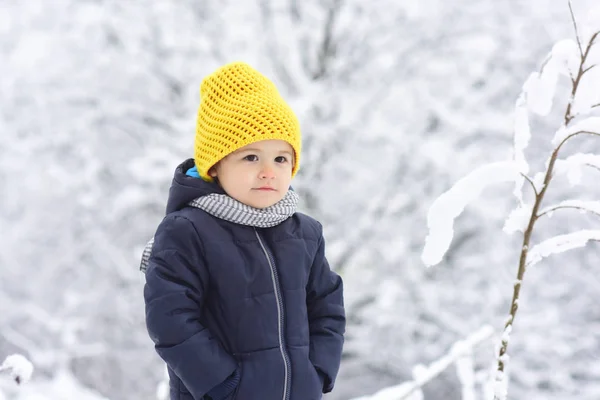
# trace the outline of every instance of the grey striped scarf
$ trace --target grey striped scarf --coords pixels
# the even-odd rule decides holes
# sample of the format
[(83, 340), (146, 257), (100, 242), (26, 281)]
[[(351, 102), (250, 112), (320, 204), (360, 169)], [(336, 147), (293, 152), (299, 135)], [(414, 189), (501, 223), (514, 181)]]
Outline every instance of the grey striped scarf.
[[(211, 194), (197, 198), (188, 203), (189, 206), (195, 207), (203, 210), (211, 215), (224, 220), (243, 225), (264, 228), (276, 226), (290, 217), (295, 213), (299, 198), (297, 194), (292, 190), (288, 190), (284, 198), (274, 205), (261, 209), (255, 208), (242, 203), (224, 194)], [(143, 251), (140, 266), (140, 270), (145, 273), (148, 265), (154, 241), (153, 237), (146, 245)]]

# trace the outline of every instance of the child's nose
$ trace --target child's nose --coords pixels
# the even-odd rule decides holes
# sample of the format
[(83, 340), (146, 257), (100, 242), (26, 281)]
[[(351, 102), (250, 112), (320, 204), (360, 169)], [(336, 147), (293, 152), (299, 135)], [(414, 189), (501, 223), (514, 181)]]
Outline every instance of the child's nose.
[(271, 179), (275, 178), (275, 172), (274, 168), (270, 165), (263, 165), (263, 166), (260, 173), (260, 177), (263, 179)]

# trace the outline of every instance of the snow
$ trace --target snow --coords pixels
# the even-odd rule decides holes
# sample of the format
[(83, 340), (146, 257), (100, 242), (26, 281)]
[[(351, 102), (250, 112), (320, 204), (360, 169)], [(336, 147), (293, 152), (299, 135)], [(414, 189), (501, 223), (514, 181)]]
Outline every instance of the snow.
[(556, 175), (566, 176), (572, 187), (581, 183), (583, 175), (583, 167), (591, 167), (600, 170), (600, 155), (585, 153), (578, 153), (568, 157), (564, 160), (560, 159), (556, 161), (554, 169)]
[(475, 368), (472, 355), (468, 353), (458, 358), (455, 363), (457, 375), (461, 386), (461, 400), (478, 400), (476, 395), (475, 388)]
[(508, 325), (507, 325), (504, 330), (502, 335), (501, 340), (504, 343), (508, 343), (510, 338), (510, 335), (512, 331), (512, 323)]
[[(521, 93), (515, 105), (514, 142), (514, 160), (519, 165), (520, 171), (523, 175), (527, 175), (529, 171), (529, 166), (525, 154), (525, 150), (527, 147), (531, 138), (531, 132), (530, 128), (528, 110), (525, 98), (525, 93)], [(526, 179), (522, 176), (518, 179), (516, 179), (514, 193), (518, 200), (522, 203), (523, 195), (523, 185)]]
[(9, 396), (9, 400), (105, 400), (110, 400), (85, 387), (68, 371), (67, 370), (57, 371), (52, 379), (40, 379), (18, 388), (18, 390), (12, 390), (9, 388), (0, 388), (0, 391), (5, 390)]
[(529, 167), (524, 152), (528, 145), (531, 138), (531, 133), (528, 114), (527, 104), (523, 93), (518, 99), (516, 103), (515, 110), (514, 146), (515, 150), (515, 161), (520, 165), (522, 174), (527, 174), (529, 171)]
[(156, 391), (156, 400), (169, 400), (170, 392), (169, 379), (168, 370), (165, 364), (163, 371), (164, 371), (163, 378), (163, 379), (158, 385)]
[[(581, 117), (592, 113), (596, 110), (598, 110), (597, 105), (600, 104), (600, 91), (597, 89), (596, 82), (600, 81), (600, 66), (596, 65), (585, 73), (578, 87), (576, 95), (573, 103), (572, 114)], [(600, 42), (600, 36), (597, 40)], [(600, 46), (595, 46), (599, 49), (600, 49)]]
[[(596, 33), (600, 31), (600, 6), (596, 5), (595, 7), (591, 7), (585, 10), (583, 18), (579, 19), (579, 30), (582, 41), (584, 46), (588, 43), (591, 37)], [(589, 61), (593, 63), (597, 63), (599, 59), (594, 59)], [(600, 47), (600, 46), (596, 46), (596, 51)]]
[(552, 57), (551, 56), (544, 66), (541, 73), (533, 72), (525, 83), (523, 89), (526, 94), (526, 102), (529, 110), (541, 116), (547, 116), (551, 110), (555, 91), (558, 80), (558, 70)]
[[(493, 391), (494, 395), (494, 400), (506, 400), (508, 393), (508, 375), (506, 370), (504, 372), (500, 371), (497, 371), (496, 374)], [(506, 368), (506, 364), (505, 367)]]
[(553, 145), (556, 146), (563, 142), (568, 137), (579, 132), (591, 132), (596, 133), (600, 135), (600, 117), (589, 117), (571, 126), (566, 127), (562, 126), (557, 132), (552, 142)]
[[(463, 395), (466, 393), (467, 397), (462, 399), (468, 400), (469, 396), (473, 396), (474, 374), (472, 369), (473, 363), (471, 355), (473, 348), (477, 346), (482, 342), (490, 338), (494, 332), (491, 326), (486, 325), (482, 327), (463, 340), (457, 342), (453, 345), (448, 353), (439, 359), (426, 366), (419, 364), (415, 365), (412, 370), (413, 380), (394, 386), (386, 388), (370, 396), (365, 396), (352, 399), (355, 400), (423, 400), (422, 387), (444, 371), (451, 365), (456, 364), (460, 371)], [(467, 371), (470, 366), (471, 370)]]
[(555, 205), (547, 207), (539, 211), (539, 215), (546, 214), (550, 214), (554, 211), (558, 209), (569, 208), (578, 209), (582, 213), (590, 212), (591, 213), (600, 216), (600, 201), (586, 201), (580, 200), (574, 199), (576, 200), (566, 200), (559, 203)]
[(504, 224), (503, 231), (508, 234), (512, 234), (518, 232), (525, 232), (526, 229), (531, 217), (532, 205), (528, 203), (522, 203), (510, 213)]
[(600, 230), (582, 230), (577, 232), (556, 236), (546, 240), (534, 246), (529, 253), (527, 266), (529, 267), (535, 265), (543, 259), (553, 254), (559, 254), (574, 249), (583, 247), (590, 241), (600, 241)]
[(394, 386), (382, 389), (373, 395), (369, 396), (364, 396), (352, 399), (355, 400), (425, 400), (422, 391), (412, 382), (407, 382), (399, 385)]
[(565, 39), (557, 42), (552, 49), (552, 58), (556, 67), (558, 72), (570, 78), (576, 76), (579, 69), (581, 58), (577, 43), (571, 39)]
[[(455, 245), (447, 258), (449, 269), (419, 269), (429, 205), (453, 183), (481, 164), (511, 157), (515, 99), (533, 67), (543, 73), (541, 61), (551, 48), (556, 63), (553, 41), (574, 36), (566, 5), (557, 6), (555, 0), (518, 2), (430, 0), (415, 2), (349, 0), (333, 19), (330, 50), (324, 48), (330, 2), (316, 0), (225, 2), (220, 0), (160, 2), (26, 0), (1, 3), (0, 11), (0, 176), (0, 348), (31, 355), (36, 375), (27, 385), (17, 387), (6, 373), (1, 378), (3, 396), (60, 399), (59, 385), (64, 383), (63, 398), (78, 399), (83, 383), (111, 399), (154, 400), (164, 365), (154, 352), (145, 329), (138, 263), (141, 248), (161, 220), (174, 166), (192, 153), (199, 82), (205, 74), (228, 60), (245, 59), (281, 83), (281, 91), (297, 110), (304, 130), (304, 163), (294, 185), (303, 194), (302, 210), (324, 222), (330, 265), (344, 275), (349, 308), (346, 352), (331, 400), (344, 400), (402, 382), (415, 364), (429, 362), (443, 354), (453, 342), (484, 324), (503, 319), (519, 245), (516, 238), (497, 237), (514, 199), (491, 190), (481, 196), (453, 228)], [(520, 348), (515, 348), (513, 372), (523, 378), (511, 385), (512, 398), (534, 400), (560, 399), (597, 400), (600, 396), (594, 307), (600, 285), (588, 269), (599, 260), (595, 245), (573, 253), (570, 269), (528, 275), (529, 315), (517, 321)], [(525, 152), (532, 171), (547, 158), (542, 149), (553, 138), (546, 133), (561, 111), (547, 120), (529, 115), (533, 137)], [(582, 186), (571, 189), (554, 183), (547, 199), (550, 205), (583, 192), (598, 200), (595, 170), (581, 176)], [(543, 222), (546, 236), (578, 230), (596, 219), (571, 218), (562, 212)], [(451, 371), (429, 382), (425, 395), (440, 400), (458, 386)], [(576, 0), (582, 18), (598, 0)], [(594, 143), (572, 141), (582, 152), (599, 153)], [(495, 354), (482, 349), (473, 360), (491, 361)], [(74, 373), (71, 378), (58, 378), (62, 367)], [(261, 15), (265, 7), (273, 7), (269, 22)], [(322, 66), (326, 73), (316, 80), (313, 73)], [(585, 79), (580, 90), (597, 87)], [(568, 87), (568, 79), (560, 79), (558, 88)], [(298, 8), (296, 20), (287, 10)], [(562, 94), (553, 108), (565, 103)], [(545, 318), (551, 308), (557, 318)], [(32, 304), (46, 312), (32, 312)]]
[(520, 176), (519, 165), (512, 161), (505, 161), (485, 165), (476, 169), (461, 179), (449, 190), (436, 199), (430, 208), (427, 219), (427, 225), (429, 230), (422, 256), (422, 261), (428, 266), (439, 264), (450, 245), (454, 233), (453, 228), (454, 220), (461, 214), (466, 206), (478, 197), (488, 186), (506, 182), (515, 182)]
[(23, 383), (27, 383), (30, 379), (33, 372), (33, 364), (23, 356), (18, 354), (14, 354), (7, 357), (4, 361), (2, 365), (0, 365), (0, 372), (5, 371), (9, 371), (13, 379), (19, 384)]

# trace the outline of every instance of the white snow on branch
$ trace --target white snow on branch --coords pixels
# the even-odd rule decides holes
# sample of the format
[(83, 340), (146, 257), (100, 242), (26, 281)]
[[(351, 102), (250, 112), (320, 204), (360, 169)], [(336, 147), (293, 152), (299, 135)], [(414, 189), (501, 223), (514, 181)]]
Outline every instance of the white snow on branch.
[(453, 237), (453, 224), (455, 220), (469, 203), (477, 198), (488, 186), (505, 182), (516, 182), (521, 176), (518, 164), (513, 161), (505, 161), (482, 166), (461, 179), (449, 190), (436, 199), (429, 210), (427, 222), (429, 231), (422, 255), (423, 262), (429, 267), (439, 263), (448, 249)]
[(540, 211), (539, 215), (545, 215), (552, 216), (552, 214), (555, 210), (569, 208), (578, 209), (579, 211), (584, 213), (589, 212), (600, 216), (600, 201), (594, 201), (572, 200), (566, 200), (552, 206), (550, 206)]
[(552, 107), (556, 87), (558, 80), (558, 69), (552, 56), (550, 56), (543, 68), (542, 73), (533, 72), (525, 83), (523, 89), (526, 94), (526, 100), (529, 110), (541, 116), (548, 115)]
[[(506, 370), (504, 371), (497, 371), (496, 374), (493, 391), (495, 400), (506, 400), (508, 393), (508, 374)], [(506, 369), (506, 363), (505, 366)]]
[(423, 398), (421, 387), (436, 377), (454, 363), (463, 362), (462, 368), (468, 366), (463, 359), (472, 353), (473, 348), (477, 346), (484, 341), (492, 337), (494, 331), (491, 326), (485, 325), (477, 331), (464, 340), (456, 342), (448, 353), (428, 366), (418, 365), (413, 368), (413, 381), (405, 382), (399, 385), (386, 388), (370, 396), (363, 396), (352, 400), (422, 400)]
[(581, 182), (583, 171), (583, 167), (592, 167), (600, 170), (600, 155), (585, 153), (577, 153), (563, 160), (556, 160), (554, 171), (557, 174), (563, 175), (567, 177), (571, 185), (574, 186)]
[(590, 241), (600, 241), (600, 230), (582, 230), (582, 231), (561, 235), (548, 239), (533, 247), (529, 253), (528, 258), (529, 258), (527, 266), (529, 267), (534, 265), (543, 259), (553, 254), (558, 254), (570, 250), (583, 247)]
[[(593, 64), (594, 66), (586, 71), (580, 82), (575, 98), (573, 99), (572, 114), (581, 117), (592, 113), (596, 110), (598, 110), (595, 106), (600, 103), (600, 90), (598, 90), (598, 82), (600, 82), (600, 66), (598, 62)], [(600, 52), (600, 44), (594, 48), (594, 52)], [(586, 65), (589, 65), (589, 60), (586, 60)], [(600, 37), (596, 40), (600, 43)]]
[(468, 353), (458, 358), (455, 363), (457, 376), (461, 385), (461, 400), (476, 400), (475, 383), (476, 379), (475, 374), (475, 369), (472, 351), (469, 351)]
[(31, 382), (27, 385), (12, 389), (5, 386), (3, 388), (7, 393), (8, 399), (15, 400), (109, 400), (109, 399), (97, 393), (93, 390), (81, 384), (70, 370), (62, 368), (53, 372), (52, 377), (39, 377), (35, 382)]
[(521, 168), (521, 172), (526, 175), (529, 171), (529, 167), (524, 152), (530, 142), (531, 136), (527, 105), (523, 93), (518, 99), (515, 106), (514, 147), (515, 153), (514, 157), (515, 161)]
[(12, 378), (19, 384), (25, 383), (29, 381), (33, 372), (33, 367), (32, 363), (23, 356), (18, 354), (8, 356), (0, 367), (0, 372), (6, 371), (10, 372)]
[(513, 210), (505, 222), (503, 229), (504, 233), (511, 234), (518, 232), (525, 232), (531, 216), (532, 210), (532, 205), (527, 203), (521, 203), (518, 207)]
[(558, 42), (553, 46), (552, 55), (553, 60), (558, 72), (569, 77), (575, 77), (579, 69), (581, 58), (577, 44), (574, 40), (566, 39)]
[[(508, 373), (510, 357), (507, 353), (505, 353), (497, 359), (501, 361), (503, 366), (503, 371), (496, 370), (495, 375), (493, 386), (493, 395), (495, 400), (506, 400), (508, 391), (508, 379), (509, 375)], [(512, 332), (512, 322), (505, 326), (501, 339), (502, 344), (507, 346), (510, 340), (510, 336)], [(512, 315), (509, 315), (508, 319), (512, 321)]]
[(512, 332), (512, 323), (506, 326), (503, 332), (501, 340), (504, 343), (508, 343), (510, 339), (510, 335)]
[(398, 385), (385, 388), (370, 396), (364, 396), (357, 398), (352, 400), (424, 400), (424, 395), (420, 388), (415, 387), (414, 382), (410, 381)]
[[(595, 33), (600, 31), (600, 6), (597, 6), (587, 11), (586, 9), (585, 18), (581, 19), (579, 23), (579, 30), (581, 37), (582, 45), (586, 46), (590, 39)], [(600, 41), (596, 41), (595, 45), (597, 51), (600, 46)], [(591, 61), (595, 62), (600, 62), (600, 56), (599, 54), (599, 58)]]
[[(527, 147), (531, 138), (531, 132), (528, 111), (524, 93), (522, 93), (517, 100), (515, 107), (514, 130), (514, 159), (523, 175), (527, 175), (529, 171), (529, 166), (525, 154), (525, 150)], [(521, 203), (523, 196), (523, 185), (526, 179), (522, 176), (515, 180), (515, 185), (514, 194)]]
[(594, 132), (600, 134), (600, 117), (589, 117), (574, 125), (569, 127), (562, 126), (556, 133), (552, 143), (555, 146), (557, 146), (570, 135), (580, 132)]

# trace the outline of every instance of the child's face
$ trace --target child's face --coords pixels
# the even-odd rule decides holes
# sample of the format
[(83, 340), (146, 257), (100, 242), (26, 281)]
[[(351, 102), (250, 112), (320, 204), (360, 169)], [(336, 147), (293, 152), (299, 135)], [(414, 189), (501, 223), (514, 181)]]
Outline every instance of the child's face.
[(271, 206), (281, 200), (287, 192), (292, 178), (292, 169), (295, 161), (293, 149), (290, 144), (282, 140), (264, 140), (245, 146), (224, 158), (208, 172), (214, 178), (218, 178), (219, 183), (229, 196), (247, 205), (257, 208), (263, 208)]

